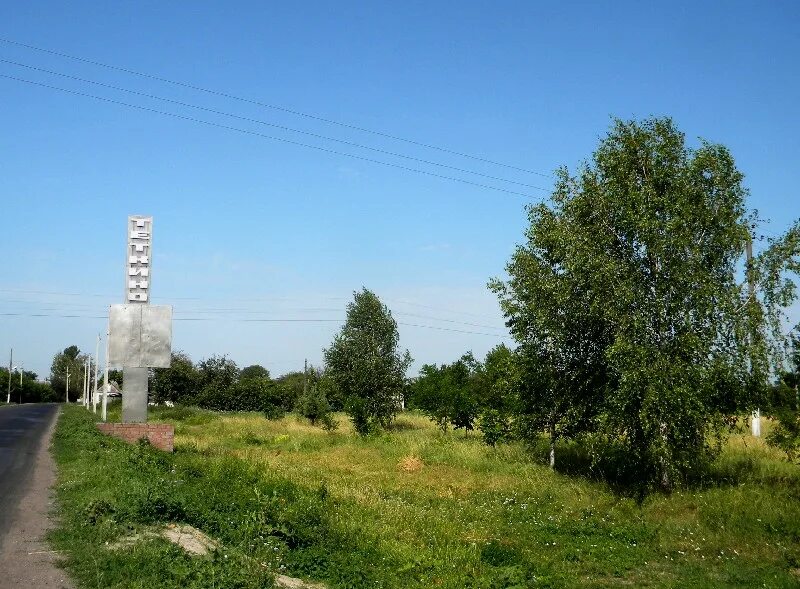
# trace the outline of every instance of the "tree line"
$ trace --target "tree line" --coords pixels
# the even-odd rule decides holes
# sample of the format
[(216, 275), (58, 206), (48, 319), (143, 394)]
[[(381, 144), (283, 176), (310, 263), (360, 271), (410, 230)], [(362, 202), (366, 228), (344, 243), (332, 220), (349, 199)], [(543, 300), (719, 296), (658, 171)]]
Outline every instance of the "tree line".
[[(3, 402), (10, 396), (11, 403), (26, 403), (55, 402), (61, 400), (49, 382), (39, 382), (37, 373), (26, 370), (14, 371), (9, 374), (8, 368), (0, 368), (0, 398)], [(11, 381), (9, 388), (9, 377)]]

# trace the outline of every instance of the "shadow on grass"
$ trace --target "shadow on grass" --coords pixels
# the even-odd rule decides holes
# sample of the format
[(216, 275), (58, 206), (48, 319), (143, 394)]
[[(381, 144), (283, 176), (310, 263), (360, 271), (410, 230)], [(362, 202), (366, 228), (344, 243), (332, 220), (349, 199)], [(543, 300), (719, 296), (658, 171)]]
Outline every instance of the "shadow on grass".
[(424, 429), (422, 426), (417, 424), (410, 420), (407, 420), (402, 418), (398, 418), (391, 422), (385, 429), (388, 432), (401, 432), (406, 431), (419, 430)]
[[(657, 478), (657, 473), (642, 470), (622, 447), (596, 440), (560, 442), (556, 445), (556, 472), (568, 476), (582, 478), (589, 481), (606, 483), (613, 492), (620, 495), (642, 498), (655, 490), (651, 482)], [(786, 488), (800, 494), (800, 470), (791, 464), (754, 451), (729, 450), (713, 459), (698, 459), (689, 471), (680, 486), (686, 489), (699, 489), (733, 487), (747, 483)], [(547, 440), (540, 439), (529, 447), (536, 461), (544, 464), (548, 463), (549, 447)]]

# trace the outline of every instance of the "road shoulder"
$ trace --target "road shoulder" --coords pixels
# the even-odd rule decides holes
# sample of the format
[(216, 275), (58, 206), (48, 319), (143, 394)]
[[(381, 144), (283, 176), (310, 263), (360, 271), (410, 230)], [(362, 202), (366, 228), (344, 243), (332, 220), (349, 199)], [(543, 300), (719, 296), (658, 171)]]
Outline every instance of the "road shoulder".
[(0, 549), (0, 589), (23, 588), (45, 588), (72, 589), (73, 585), (69, 580), (65, 572), (56, 565), (59, 555), (51, 550), (44, 538), (51, 525), (50, 518), (53, 512), (54, 498), (53, 486), (56, 480), (56, 466), (49, 450), (50, 443), (60, 411), (54, 412), (46, 433), (41, 438), (36, 451), (34, 469), (26, 483), (22, 495), (16, 506)]

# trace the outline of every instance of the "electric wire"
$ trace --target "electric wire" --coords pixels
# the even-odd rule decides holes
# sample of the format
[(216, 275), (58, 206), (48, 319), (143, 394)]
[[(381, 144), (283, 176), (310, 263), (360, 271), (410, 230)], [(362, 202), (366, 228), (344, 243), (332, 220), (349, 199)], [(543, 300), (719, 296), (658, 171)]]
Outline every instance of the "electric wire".
[[(239, 314), (252, 315), (272, 314), (276, 312), (340, 312), (341, 308), (323, 307), (293, 307), (274, 310), (236, 308), (228, 308), (208, 309), (200, 308), (176, 309), (175, 314), (179, 316), (184, 314), (191, 315), (212, 315), (234, 317)], [(33, 312), (51, 312), (64, 311), (87, 312), (99, 312), (96, 306), (71, 303), (61, 303), (41, 301), (33, 301), (0, 299), (0, 303), (15, 303), (27, 305), (36, 305), (36, 308), (28, 308), (24, 311)], [(505, 327), (456, 320), (395, 310), (390, 313), (395, 316), (411, 317), (452, 324), (496, 330), (505, 330)], [(214, 318), (200, 317), (186, 320), (210, 320)]]
[[(289, 318), (209, 318), (173, 318), (173, 321), (196, 322), (233, 322), (256, 323), (345, 323), (344, 319), (311, 319)], [(14, 313), (2, 312), (0, 317), (63, 318), (98, 319), (107, 320), (107, 316), (101, 315), (94, 316), (92, 315), (32, 313)], [(505, 339), (511, 339), (510, 336), (499, 334), (456, 329), (452, 328), (402, 322), (396, 322), (401, 326), (420, 328), (465, 334), (480, 335)]]
[[(161, 298), (165, 300), (202, 302), (209, 301), (220, 301), (242, 303), (258, 303), (268, 301), (296, 301), (298, 297), (267, 297), (233, 298), (215, 299), (211, 298), (167, 296)], [(36, 294), (63, 297), (96, 297), (108, 299), (113, 299), (117, 295), (98, 293), (71, 292), (9, 288), (0, 288), (0, 293)], [(381, 297), (385, 301), (401, 305), (407, 305), (455, 315), (461, 315), (483, 319), (493, 320), (495, 318), (488, 315), (484, 315), (451, 309), (447, 309), (400, 299)], [(349, 301), (349, 297), (332, 297), (317, 297), (316, 300), (337, 301)], [(45, 301), (23, 301), (18, 302), (43, 302), (47, 304), (52, 304)], [(78, 303), (68, 303), (64, 302), (59, 304), (81, 305)], [(334, 310), (328, 306), (324, 308)], [(306, 308), (297, 310), (310, 310)], [(1, 302), (12, 302), (7, 300)]]
[(498, 166), (551, 179), (553, 175), (508, 164), (419, 141), (409, 139), (388, 133), (330, 119), (301, 111), (238, 96), (224, 92), (206, 88), (189, 83), (174, 80), (151, 74), (93, 60), (0, 37), (0, 42), (57, 56), (92, 65), (173, 85), (233, 100), (283, 112), (317, 121), (406, 143)]
[(454, 166), (365, 145), (320, 134), (290, 127), (214, 109), (125, 88), (59, 72), (0, 58), (0, 62), (69, 79), (139, 96), (197, 110), (274, 128), (304, 135), (382, 154), (405, 159), (416, 162), (474, 175), (488, 179), (509, 183), (546, 192), (547, 188)]
[(316, 150), (335, 155), (342, 156), (416, 173), (457, 182), (477, 187), (529, 198), (534, 198), (532, 195), (450, 176), (366, 157), (279, 137), (196, 118), (143, 106), (51, 85), (4, 74), (0, 74), (0, 77), (28, 84), (109, 103), (201, 124), (209, 126), (276, 141)]

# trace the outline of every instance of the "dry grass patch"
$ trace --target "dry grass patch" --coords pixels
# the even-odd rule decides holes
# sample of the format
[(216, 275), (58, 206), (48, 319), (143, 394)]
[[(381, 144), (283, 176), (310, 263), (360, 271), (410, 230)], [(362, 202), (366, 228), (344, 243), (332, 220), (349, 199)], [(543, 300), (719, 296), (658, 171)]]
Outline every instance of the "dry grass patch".
[(409, 473), (417, 472), (423, 468), (423, 462), (418, 457), (414, 456), (406, 456), (398, 463), (398, 467), (401, 471)]

